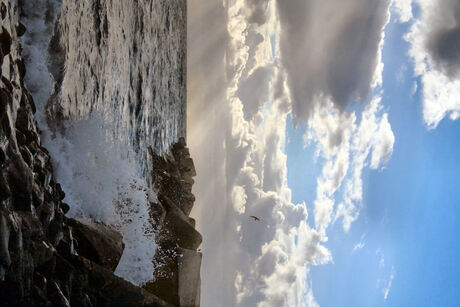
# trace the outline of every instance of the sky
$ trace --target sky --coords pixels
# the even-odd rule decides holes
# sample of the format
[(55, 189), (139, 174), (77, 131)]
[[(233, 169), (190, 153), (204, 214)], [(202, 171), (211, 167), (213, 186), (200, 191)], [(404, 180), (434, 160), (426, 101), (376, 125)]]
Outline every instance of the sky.
[[(460, 270), (456, 262), (460, 255), (457, 245), (460, 190), (458, 186), (460, 146), (460, 26), (460, 0), (342, 0), (252, 0), (218, 1), (190, 0), (188, 4), (188, 116), (187, 139), (197, 170), (194, 191), (197, 201), (192, 213), (203, 236), (202, 306), (455, 306), (459, 299)], [(250, 215), (259, 217), (260, 221), (251, 220)]]

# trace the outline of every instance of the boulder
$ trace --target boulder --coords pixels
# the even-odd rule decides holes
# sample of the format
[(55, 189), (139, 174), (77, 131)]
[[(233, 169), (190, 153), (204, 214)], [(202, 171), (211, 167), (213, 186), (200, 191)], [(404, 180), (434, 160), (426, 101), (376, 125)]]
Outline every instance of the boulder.
[(193, 250), (183, 249), (179, 250), (181, 256), (178, 259), (178, 279), (179, 285), (178, 290), (178, 294), (180, 298), (180, 306), (195, 307), (200, 306), (200, 286), (201, 282), (200, 273), (202, 254), (199, 252)]
[(164, 226), (167, 230), (165, 235), (170, 236), (176, 241), (178, 246), (183, 248), (195, 250), (199, 247), (202, 241), (202, 237), (200, 233), (194, 228), (194, 221), (183, 213), (181, 210), (179, 210), (171, 200), (164, 196), (160, 196), (159, 199), (162, 205), (167, 211), (165, 219)]
[(76, 252), (80, 255), (112, 271), (113, 272), (116, 268), (124, 250), (124, 245), (122, 235), (113, 229), (101, 223), (98, 223), (81, 220), (72, 219), (68, 219), (67, 224), (72, 227), (72, 233), (74, 238), (78, 243), (75, 247)]
[(128, 282), (121, 278), (114, 275), (111, 271), (88, 260), (82, 257), (76, 256), (71, 256), (70, 262), (76, 269), (75, 275), (80, 279), (74, 281), (75, 293), (78, 293), (78, 287), (85, 289), (89, 289), (88, 294), (93, 297), (104, 306), (140, 306), (167, 307), (172, 306), (154, 295)]

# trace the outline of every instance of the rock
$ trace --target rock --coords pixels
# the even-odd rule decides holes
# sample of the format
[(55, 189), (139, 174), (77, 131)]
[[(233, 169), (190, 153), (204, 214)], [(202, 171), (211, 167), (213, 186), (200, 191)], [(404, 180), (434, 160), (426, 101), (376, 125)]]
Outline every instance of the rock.
[(102, 305), (115, 306), (146, 306), (165, 307), (172, 306), (162, 300), (139, 287), (135, 286), (119, 277), (115, 276), (111, 271), (88, 260), (82, 257), (76, 256), (72, 256), (70, 260), (71, 263), (75, 268), (80, 276), (84, 276), (86, 279), (80, 280), (79, 286), (89, 290), (88, 293), (96, 297), (99, 302), (106, 302)]
[(0, 214), (0, 235), (1, 233), (0, 240), (0, 280), (4, 280), (5, 278), (5, 274), (11, 264), (11, 260), (8, 247), (9, 243), (9, 239), (10, 233), (8, 227), (7, 222), (3, 214), (1, 212)]
[(56, 282), (55, 283), (54, 281), (49, 284), (48, 289), (49, 296), (48, 296), (53, 304), (53, 306), (60, 307), (70, 307), (70, 303), (69, 302), (62, 292), (59, 286)]
[(75, 248), (77, 253), (82, 256), (112, 271), (113, 272), (116, 268), (124, 250), (124, 246), (123, 239), (120, 233), (105, 225), (100, 223), (96, 223), (80, 220), (68, 219), (68, 223), (72, 228), (73, 236), (79, 244)]
[(174, 306), (179, 306), (180, 304), (179, 290), (178, 271), (177, 255), (171, 254), (165, 249), (163, 249), (157, 252), (156, 259), (156, 263), (161, 263), (161, 266), (157, 267), (154, 274), (155, 274), (154, 279), (143, 286), (145, 290), (163, 299), (170, 304)]
[(9, 186), (5, 178), (4, 177), (2, 172), (0, 172), (0, 201), (3, 201), (7, 199), (12, 196)]
[(200, 286), (201, 282), (200, 273), (202, 254), (193, 250), (180, 249), (180, 253), (178, 269), (179, 285), (178, 291), (180, 299), (180, 306), (186, 306), (191, 307), (200, 306)]
[(17, 26), (16, 27), (16, 32), (18, 37), (20, 37), (24, 35), (26, 31), (26, 27), (23, 24), (19, 22)]
[(12, 40), (10, 35), (8, 31), (3, 27), (2, 28), (0, 34), (0, 49), (2, 57), (10, 53), (11, 49)]
[(34, 179), (32, 171), (24, 161), (20, 155), (15, 153), (11, 151), (9, 154), (10, 155), (10, 159), (7, 166), (7, 180), (10, 186), (10, 189), (16, 191), (13, 195), (13, 199), (15, 207), (22, 210), (30, 210), (31, 207), (33, 180)]
[(167, 212), (164, 225), (168, 231), (170, 236), (175, 239), (178, 245), (183, 248), (195, 250), (201, 245), (202, 239), (201, 235), (194, 227), (190, 222), (188, 217), (180, 210), (168, 199), (164, 195), (160, 199), (163, 206), (166, 208)]
[(2, 1), (0, 8), (0, 13), (2, 20), (6, 18), (7, 12), (6, 6)]

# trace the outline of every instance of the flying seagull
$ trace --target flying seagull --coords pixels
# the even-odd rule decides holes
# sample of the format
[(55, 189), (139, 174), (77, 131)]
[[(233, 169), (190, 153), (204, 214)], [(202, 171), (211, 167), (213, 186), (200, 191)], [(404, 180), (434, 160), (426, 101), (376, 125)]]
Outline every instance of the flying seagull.
[(260, 221), (260, 219), (258, 217), (254, 216), (249, 216), (252, 218), (256, 221)]

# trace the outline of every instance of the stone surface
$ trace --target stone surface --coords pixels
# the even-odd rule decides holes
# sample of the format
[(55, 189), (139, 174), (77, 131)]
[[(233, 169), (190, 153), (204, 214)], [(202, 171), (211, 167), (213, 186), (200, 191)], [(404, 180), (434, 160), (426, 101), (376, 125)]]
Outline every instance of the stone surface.
[(180, 306), (199, 306), (200, 300), (200, 286), (201, 282), (200, 273), (202, 254), (194, 250), (180, 249), (181, 258), (180, 256), (178, 263), (179, 288)]
[(101, 223), (96, 223), (82, 220), (68, 219), (67, 224), (71, 226), (73, 239), (74, 238), (78, 243), (75, 249), (76, 253), (112, 271), (115, 271), (123, 252), (124, 246), (123, 239), (120, 233), (109, 227)]
[[(195, 221), (188, 216), (194, 204), (194, 197), (191, 191), (193, 183), (193, 178), (196, 174), (192, 160), (184, 138), (180, 138), (178, 142), (172, 145), (170, 154), (163, 157), (156, 154), (150, 149), (150, 154), (152, 161), (151, 182), (159, 200), (159, 204), (152, 204), (151, 212), (161, 212), (162, 220), (159, 224), (156, 241), (160, 247), (155, 257), (155, 262), (158, 266), (155, 272), (155, 279), (144, 286), (146, 290), (159, 296), (175, 306), (200, 306), (200, 281), (201, 253), (196, 251), (202, 242), (202, 236), (195, 228)], [(158, 217), (155, 221), (161, 221)]]
[[(24, 86), (24, 76), (27, 72), (22, 57), (18, 37), (28, 30), (20, 24), (20, 4), (25, 1), (9, 0), (0, 0), (0, 68), (0, 261), (0, 306), (170, 306), (161, 299), (130, 283), (114, 275), (112, 271), (118, 262), (122, 249), (121, 236), (104, 226), (94, 224), (88, 225), (66, 218), (63, 214), (69, 210), (69, 206), (61, 201), (65, 195), (55, 178), (48, 151), (41, 146), (40, 134), (34, 119), (35, 106), (32, 98)], [(90, 253), (91, 248), (96, 249), (95, 253)]]

